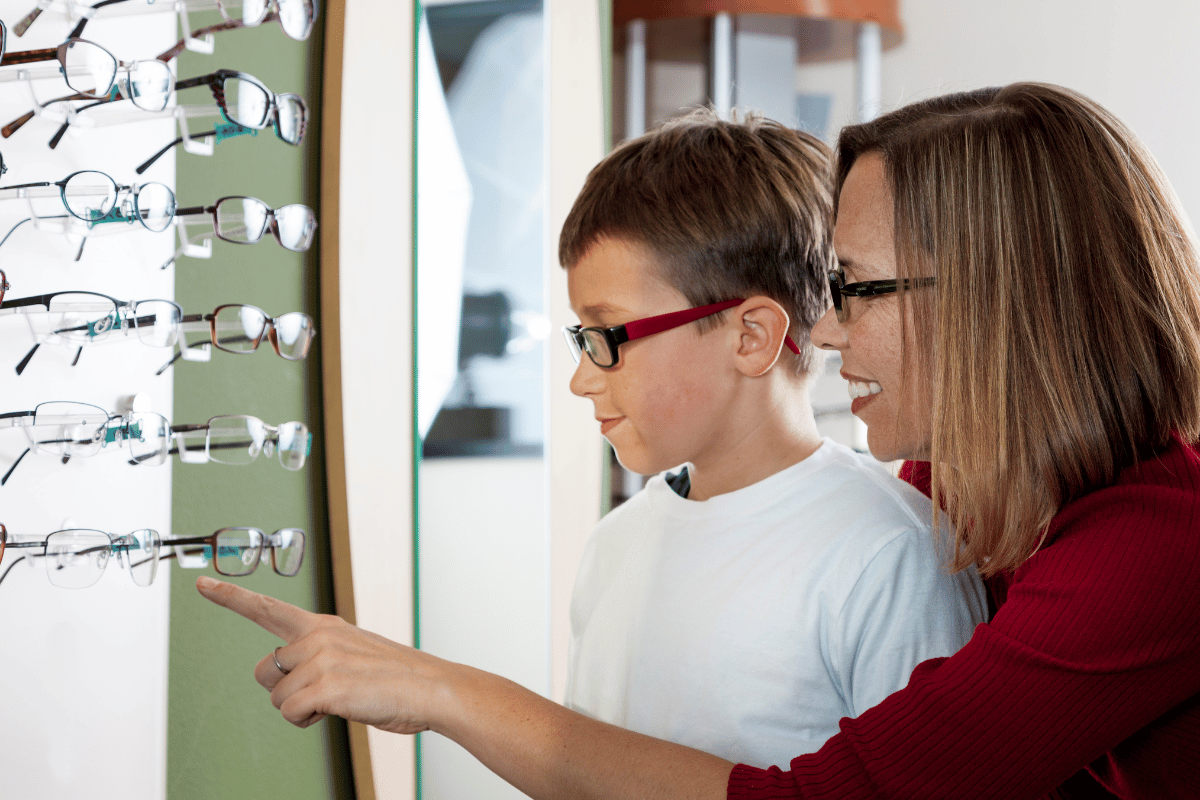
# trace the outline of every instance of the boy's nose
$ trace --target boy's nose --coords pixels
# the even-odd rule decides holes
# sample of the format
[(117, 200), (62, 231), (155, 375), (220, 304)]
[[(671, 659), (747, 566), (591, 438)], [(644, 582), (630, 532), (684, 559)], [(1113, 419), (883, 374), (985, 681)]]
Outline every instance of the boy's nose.
[(572, 393), (583, 398), (599, 393), (604, 387), (604, 370), (595, 365), (587, 353), (582, 353), (569, 385)]
[(829, 350), (842, 350), (847, 344), (847, 326), (838, 322), (835, 310), (831, 305), (813, 327), (810, 334), (811, 341), (818, 348)]

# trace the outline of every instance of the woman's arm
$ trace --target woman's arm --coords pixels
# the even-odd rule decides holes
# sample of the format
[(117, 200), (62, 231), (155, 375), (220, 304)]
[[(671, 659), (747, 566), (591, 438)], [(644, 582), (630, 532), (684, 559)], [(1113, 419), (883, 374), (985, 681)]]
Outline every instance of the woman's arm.
[[(432, 656), (355, 627), (337, 617), (315, 614), (231, 584), (201, 577), (196, 586), (205, 597), (244, 616), (289, 643), (257, 664), (254, 677), (271, 693), (271, 701), (287, 720), (303, 728), (330, 714), (405, 735), (428, 730), (447, 736), (528, 796), (550, 800), (667, 800), (724, 800), (733, 763), (702, 752), (632, 732), (582, 716), (498, 676)], [(276, 667), (273, 655), (288, 672), (286, 676)]]

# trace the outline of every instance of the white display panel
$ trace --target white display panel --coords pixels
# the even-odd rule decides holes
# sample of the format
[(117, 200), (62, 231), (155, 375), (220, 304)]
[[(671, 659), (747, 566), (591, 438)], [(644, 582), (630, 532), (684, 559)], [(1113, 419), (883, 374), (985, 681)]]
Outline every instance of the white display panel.
[[(27, 800), (73, 798), (137, 800), (165, 796), (169, 567), (163, 563), (152, 587), (136, 587), (128, 573), (111, 558), (100, 581), (86, 589), (64, 589), (49, 583), (43, 564), (17, 563), (0, 588), (0, 796)], [(146, 527), (170, 537), (171, 466), (130, 466), (126, 451), (109, 444), (99, 455), (63, 462), (47, 454), (28, 454), (0, 491), (0, 520), (12, 535), (44, 536), (63, 527), (93, 528), (118, 535)], [(132, 340), (88, 346), (73, 367), (74, 350), (43, 344), (19, 377), (14, 368), (34, 342), (22, 315), (0, 314), (0, 413), (31, 410), (39, 403), (56, 400), (86, 401), (116, 414), (138, 395), (140, 407), (172, 417), (172, 370), (154, 375), (173, 353)], [(24, 224), (0, 249), (0, 264), (11, 285), (5, 300), (64, 290), (96, 291), (123, 300), (174, 298), (174, 270), (158, 268), (175, 250), (172, 231), (155, 234), (135, 225), (119, 233), (93, 236), (76, 263), (77, 242)], [(82, 168), (104, 171), (120, 185), (156, 181), (174, 188), (175, 156), (170, 152), (140, 177), (133, 168), (178, 135), (170, 119), (71, 131), (53, 151), (46, 145), (58, 125), (36, 118), (0, 144), (8, 172), (0, 178), (0, 187), (39, 181), (57, 181)], [(83, 36), (109, 49), (120, 60), (150, 59), (177, 41), (177, 17), (170, 12), (91, 20)], [(10, 34), (8, 52), (57, 46), (74, 24), (48, 9), (23, 38)], [(0, 126), (32, 108), (28, 83), (0, 81)], [(23, 430), (0, 427), (0, 473), (7, 470), (27, 446)], [(25, 199), (0, 199), (0, 236), (29, 214)], [(0, 17), (11, 27), (34, 7), (34, 0), (0, 0)], [(44, 80), (34, 86), (42, 99), (64, 95), (62, 81)], [(0, 573), (26, 551), (10, 549), (0, 563)], [(173, 368), (204, 367), (181, 362)], [(39, 204), (53, 209), (54, 197)]]

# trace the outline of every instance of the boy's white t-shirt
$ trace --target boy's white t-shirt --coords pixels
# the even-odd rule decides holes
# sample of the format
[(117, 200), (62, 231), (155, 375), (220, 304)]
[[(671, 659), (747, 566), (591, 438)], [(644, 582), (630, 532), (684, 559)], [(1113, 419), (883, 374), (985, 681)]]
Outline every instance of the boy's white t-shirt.
[(922, 493), (889, 475), (879, 463), (827, 439), (811, 457), (746, 488), (699, 502), (677, 496), (662, 475), (601, 520), (587, 544), (573, 594), (566, 705), (591, 717), (757, 767), (786, 766), (793, 757), (816, 750), (837, 731), (840, 718), (856, 716), (908, 682), (912, 670), (921, 660), (954, 654), (988, 613), (983, 586), (974, 569), (947, 575), (930, 529), (931, 505)]

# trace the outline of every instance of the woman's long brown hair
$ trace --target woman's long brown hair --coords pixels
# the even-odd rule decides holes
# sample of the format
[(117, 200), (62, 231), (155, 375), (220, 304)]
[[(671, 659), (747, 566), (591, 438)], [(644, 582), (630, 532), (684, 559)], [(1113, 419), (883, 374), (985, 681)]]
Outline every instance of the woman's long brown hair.
[(976, 563), (983, 575), (1014, 569), (1038, 549), (1051, 521), (1065, 503), (1116, 480), (1120, 472), (1166, 446), (1173, 434), (1193, 442), (1200, 434), (1200, 272), (1193, 234), (1173, 190), (1150, 154), (1129, 130), (1102, 107), (1077, 93), (1053, 85), (1021, 83), (925, 100), (842, 132), (839, 143), (838, 188), (861, 153), (881, 152), (895, 202), (896, 257), (900, 277), (937, 275), (937, 289), (902, 293), (905, 324), (913, 326), (918, 352), (904, 352), (904, 367), (924, 377), (933, 409), (930, 449), (934, 497), (958, 531), (952, 567)]

